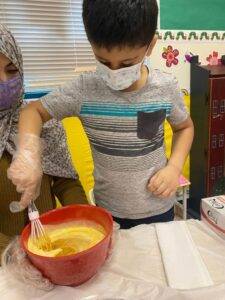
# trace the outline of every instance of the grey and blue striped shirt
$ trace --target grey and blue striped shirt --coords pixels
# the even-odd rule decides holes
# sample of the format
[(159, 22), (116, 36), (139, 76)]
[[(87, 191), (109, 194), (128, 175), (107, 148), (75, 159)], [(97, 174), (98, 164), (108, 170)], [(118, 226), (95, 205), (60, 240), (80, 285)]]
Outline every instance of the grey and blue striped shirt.
[(96, 73), (85, 73), (48, 95), (42, 98), (42, 104), (52, 117), (60, 120), (66, 117), (77, 116), (81, 120), (90, 142), (94, 161), (94, 175), (95, 183), (94, 192), (96, 203), (110, 211), (116, 217), (133, 219), (144, 218), (163, 213), (170, 209), (174, 205), (175, 198), (161, 199), (154, 196), (147, 190), (147, 184), (152, 175), (165, 166), (167, 162), (164, 144), (164, 122), (166, 118), (172, 124), (176, 125), (186, 120), (188, 116), (179, 87), (175, 78), (170, 74), (157, 70), (150, 70), (148, 81), (141, 90), (134, 92), (128, 92), (114, 91), (106, 86)]

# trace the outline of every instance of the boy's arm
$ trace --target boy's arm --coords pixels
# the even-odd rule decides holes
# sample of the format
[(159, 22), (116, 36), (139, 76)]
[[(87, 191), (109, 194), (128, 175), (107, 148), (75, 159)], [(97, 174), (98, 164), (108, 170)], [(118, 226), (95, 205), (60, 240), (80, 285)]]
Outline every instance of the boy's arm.
[(191, 147), (194, 135), (194, 129), (193, 122), (189, 116), (185, 121), (177, 125), (170, 124), (172, 128), (173, 132), (173, 138), (172, 149), (170, 158), (166, 167), (162, 169), (158, 172), (151, 178), (149, 183), (148, 188), (151, 192), (159, 197), (164, 198), (171, 197), (175, 193), (177, 188), (179, 184), (179, 178), (181, 174), (183, 166), (188, 155)]
[(33, 134), (37, 136), (40, 136), (42, 129), (43, 124), (52, 118), (59, 120), (61, 120), (66, 117), (75, 116), (79, 114), (82, 102), (83, 94), (83, 76), (79, 75), (73, 80), (66, 83), (62, 86), (56, 89), (52, 92), (43, 97), (38, 101), (31, 102), (21, 110), (19, 122), (19, 137), (25, 133)]
[(168, 162), (168, 165), (171, 165), (177, 168), (180, 173), (181, 173), (186, 159), (190, 151), (193, 140), (194, 134), (194, 126), (191, 118), (189, 116), (186, 121), (182, 122), (181, 124), (175, 125), (170, 124), (173, 131), (173, 135), (172, 146), (171, 155)]

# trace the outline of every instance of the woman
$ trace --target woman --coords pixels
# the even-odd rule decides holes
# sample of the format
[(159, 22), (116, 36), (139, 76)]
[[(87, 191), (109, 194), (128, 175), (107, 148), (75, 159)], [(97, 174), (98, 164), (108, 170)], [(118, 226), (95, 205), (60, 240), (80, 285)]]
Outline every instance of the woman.
[[(20, 233), (27, 222), (27, 210), (14, 214), (9, 211), (9, 204), (13, 201), (20, 201), (21, 195), (19, 194), (20, 190), (16, 190), (14, 186), (7, 177), (7, 170), (15, 153), (15, 139), (17, 132), (18, 118), (20, 109), (26, 103), (23, 103), (23, 74), (22, 57), (21, 52), (14, 38), (9, 30), (4, 26), (0, 24), (0, 175), (0, 253), (9, 241), (10, 237)], [(44, 175), (40, 189), (40, 195), (35, 202), (40, 212), (46, 211), (55, 207), (55, 195), (63, 205), (74, 203), (87, 203), (84, 191), (71, 164), (71, 159), (67, 147), (65, 133), (61, 123), (54, 120), (47, 123), (43, 130), (42, 135), (44, 143), (43, 149), (42, 164)]]

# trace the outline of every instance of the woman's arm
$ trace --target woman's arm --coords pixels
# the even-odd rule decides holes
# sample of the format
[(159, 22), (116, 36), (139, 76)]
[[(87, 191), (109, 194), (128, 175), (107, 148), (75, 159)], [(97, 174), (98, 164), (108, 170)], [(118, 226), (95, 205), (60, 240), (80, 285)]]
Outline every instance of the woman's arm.
[(45, 96), (39, 101), (35, 101), (28, 104), (25, 108), (21, 110), (19, 121), (19, 132), (18, 137), (17, 150), (13, 158), (13, 161), (8, 171), (8, 176), (17, 188), (17, 192), (22, 194), (20, 203), (22, 208), (25, 208), (31, 201), (36, 199), (39, 196), (42, 176), (42, 163), (41, 159), (43, 146), (40, 137), (43, 124), (53, 117), (56, 119), (60, 120), (66, 117), (75, 116), (79, 115), (80, 110), (83, 97), (83, 81), (82, 76), (78, 76), (76, 79), (71, 81), (60, 87), (51, 93)]
[(10, 167), (7, 173), (9, 178), (16, 187), (17, 192), (22, 194), (20, 204), (15, 206), (10, 206), (13, 212), (19, 211), (25, 208), (30, 202), (35, 200), (39, 196), (43, 172), (42, 171), (42, 165), (41, 158), (43, 146), (40, 137), (43, 124), (51, 118), (50, 114), (46, 110), (39, 100), (29, 104), (21, 110), (19, 121), (19, 130), (17, 144), (17, 149)]
[(35, 101), (30, 103), (22, 109), (20, 113), (19, 124), (19, 137), (25, 134), (33, 134), (40, 137), (43, 125), (43, 124), (52, 118), (45, 108), (43, 106), (41, 102), (42, 101)]

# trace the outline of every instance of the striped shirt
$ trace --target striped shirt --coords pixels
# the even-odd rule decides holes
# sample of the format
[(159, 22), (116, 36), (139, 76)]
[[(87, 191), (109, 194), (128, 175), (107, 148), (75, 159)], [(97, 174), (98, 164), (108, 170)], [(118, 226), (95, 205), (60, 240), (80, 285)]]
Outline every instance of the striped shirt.
[(145, 86), (137, 92), (127, 92), (115, 91), (106, 86), (96, 73), (85, 73), (48, 95), (42, 98), (41, 102), (52, 117), (60, 120), (66, 117), (75, 116), (80, 118), (90, 142), (94, 163), (94, 177), (95, 181), (94, 194), (97, 205), (107, 208), (115, 217), (133, 219), (144, 218), (163, 213), (170, 209), (174, 205), (175, 198), (161, 199), (155, 196), (147, 190), (147, 184), (152, 176), (159, 170), (165, 166), (167, 162), (164, 143), (164, 122), (166, 118), (171, 124), (176, 125), (186, 120), (188, 116), (177, 81), (172, 75), (158, 70), (150, 70), (149, 78)]

